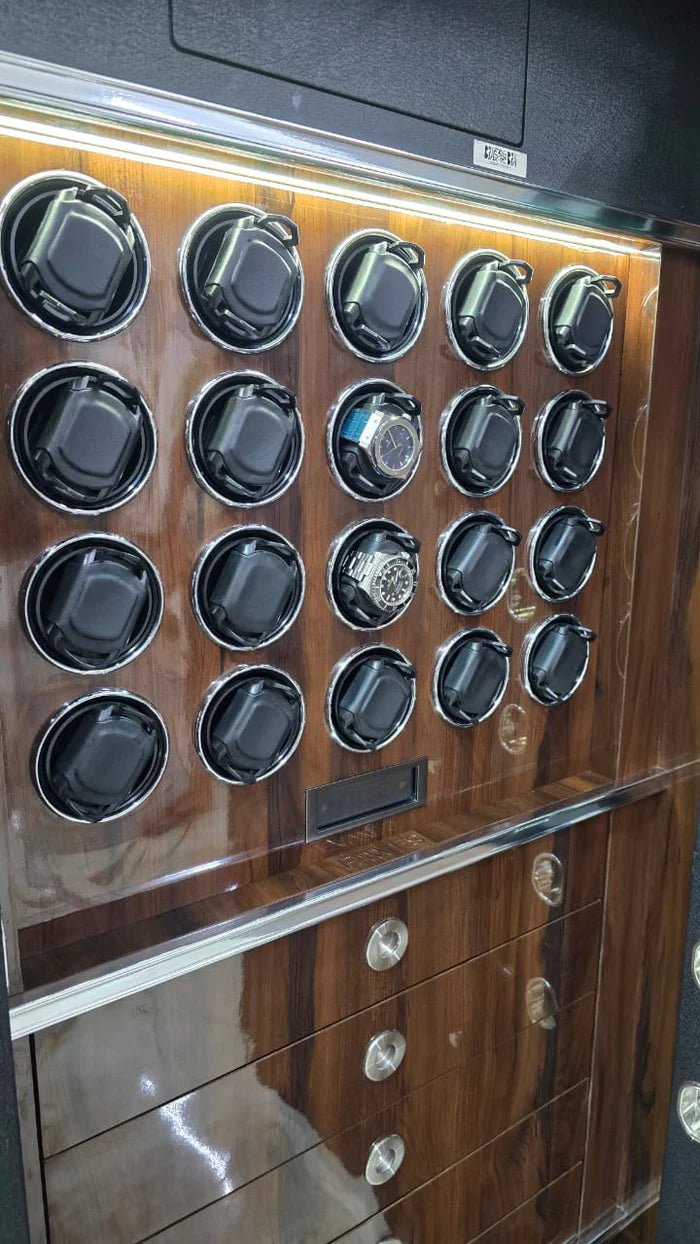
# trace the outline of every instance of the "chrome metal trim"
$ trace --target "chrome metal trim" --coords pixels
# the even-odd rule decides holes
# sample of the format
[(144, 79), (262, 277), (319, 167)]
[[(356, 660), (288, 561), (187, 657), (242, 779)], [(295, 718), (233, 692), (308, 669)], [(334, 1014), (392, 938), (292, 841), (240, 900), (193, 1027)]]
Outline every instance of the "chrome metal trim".
[(333, 296), (334, 281), (338, 265), (350, 245), (363, 237), (401, 242), (406, 240), (386, 229), (378, 227), (359, 229), (348, 235), (335, 247), (328, 261), (324, 275), (324, 287), (329, 318), (336, 337), (345, 349), (364, 361), (378, 365), (392, 362), (404, 356), (415, 344), (423, 328), (427, 312), (428, 300), (428, 287), (423, 267), (419, 271), (419, 277), (422, 299), (420, 312), (409, 338), (403, 346), (384, 355), (380, 358), (364, 352), (354, 345), (345, 334), (336, 312)]
[(461, 515), (450, 523), (443, 531), (438, 538), (436, 555), (436, 583), (438, 593), (445, 604), (456, 614), (463, 617), (478, 617), (489, 610), (500, 601), (507, 591), (512, 578), (515, 565), (515, 546), (511, 544), (511, 568), (504, 585), (495, 596), (484, 607), (477, 610), (469, 610), (457, 607), (449, 598), (445, 590), (442, 579), (442, 563), (447, 546), (453, 534), (462, 525), (471, 524), (474, 519), (487, 519), (504, 528), (509, 529), (508, 525), (502, 518), (490, 511), (478, 510)]
[(194, 724), (194, 746), (198, 757), (204, 768), (217, 780), (232, 786), (240, 786), (246, 784), (234, 778), (225, 777), (212, 766), (206, 757), (202, 744), (202, 731), (206, 713), (215, 698), (223, 687), (253, 673), (257, 675), (270, 674), (289, 683), (299, 696), (301, 714), (299, 727), (296, 737), (289, 748), (275, 765), (255, 780), (251, 785), (264, 781), (280, 770), (288, 761), (297, 749), (305, 728), (306, 720), (306, 710), (304, 697), (300, 686), (292, 676), (279, 667), (267, 663), (238, 665), (217, 678), (209, 687), (200, 705)]
[(518, 432), (517, 447), (511, 464), (506, 474), (498, 485), (493, 488), (477, 492), (466, 488), (454, 476), (449, 465), (447, 450), (447, 439), (451, 423), (458, 408), (467, 396), (480, 392), (486, 392), (504, 396), (503, 391), (492, 385), (477, 385), (462, 390), (452, 398), (441, 414), (439, 424), (439, 442), (441, 466), (447, 482), (464, 495), (471, 498), (482, 498), (494, 495), (501, 490), (510, 479), (517, 468), (522, 448), (522, 415), (514, 415)]
[(336, 424), (345, 404), (357, 393), (368, 390), (371, 385), (380, 387), (376, 391), (401, 394), (406, 393), (400, 386), (389, 380), (372, 377), (351, 383), (342, 391), (328, 411), (326, 430), (326, 449), (329, 466), (332, 476), (341, 489), (356, 500), (366, 504), (379, 505), (395, 498), (407, 487), (414, 477), (422, 458), (424, 439), (421, 413), (415, 416), (418, 426), (419, 449), (413, 468), (403, 482), (386, 497), (368, 497), (353, 489), (346, 483), (339, 470), (334, 455), (334, 440)]
[(277, 488), (267, 496), (259, 500), (233, 500), (218, 491), (208, 480), (199, 468), (194, 451), (192, 426), (200, 405), (209, 395), (212, 390), (226, 380), (240, 379), (241, 383), (246, 384), (261, 380), (273, 387), (279, 383), (264, 373), (250, 370), (222, 372), (204, 384), (189, 402), (186, 413), (184, 434), (186, 451), (189, 464), (197, 482), (203, 490), (223, 504), (231, 508), (252, 510), (270, 504), (286, 492), (298, 475), (304, 458), (306, 443), (304, 424), (295, 396), (295, 414), (300, 436), (300, 445), (298, 457), (292, 468), (284, 474)]
[(325, 699), (325, 716), (329, 733), (334, 742), (353, 753), (362, 754), (376, 754), (393, 741), (402, 733), (414, 711), (417, 695), (416, 679), (415, 673), (411, 680), (412, 692), (409, 706), (403, 718), (391, 735), (375, 748), (357, 747), (347, 742), (338, 732), (333, 721), (332, 710), (333, 696), (339, 679), (348, 667), (354, 662), (373, 653), (378, 653), (397, 657), (403, 662), (410, 665), (408, 659), (399, 649), (380, 642), (360, 646), (350, 651), (336, 663), (331, 672)]
[(574, 591), (563, 596), (551, 596), (544, 591), (539, 584), (535, 571), (535, 560), (537, 543), (546, 524), (554, 517), (560, 515), (571, 514), (584, 518), (587, 524), (592, 521), (586, 511), (580, 507), (563, 505), (555, 507), (539, 518), (532, 527), (527, 537), (526, 554), (528, 578), (533, 589), (544, 601), (555, 604), (572, 599), (580, 593), (589, 581), (594, 571), (597, 559), (597, 542), (594, 551), (594, 556), (586, 573), (579, 585)]
[(442, 643), (437, 649), (433, 671), (431, 694), (434, 710), (450, 725), (457, 728), (470, 729), (488, 719), (500, 704), (506, 692), (510, 676), (510, 657), (504, 654), (506, 665), (506, 675), (501, 688), (493, 705), (484, 715), (472, 722), (458, 722), (449, 717), (442, 706), (439, 695), (439, 681), (443, 666), (453, 650), (465, 642), (468, 636), (475, 635), (492, 638), (500, 644), (504, 643), (494, 630), (483, 627), (473, 627), (459, 631)]
[(367, 964), (372, 971), (379, 972), (390, 970), (398, 964), (405, 955), (409, 941), (409, 929), (405, 922), (397, 917), (389, 917), (375, 924), (368, 934), (365, 946), (365, 957)]
[[(468, 204), (514, 210), (600, 232), (624, 232), (652, 242), (664, 241), (696, 247), (700, 246), (700, 226), (686, 222), (671, 221), (646, 213), (619, 208), (546, 188), (498, 173), (440, 162), (433, 159), (288, 122), (284, 123), (188, 97), (11, 53), (0, 53), (0, 94), (5, 100), (34, 108), (53, 109), (63, 117), (94, 120), (102, 118), (132, 128), (135, 124), (154, 135), (174, 133), (191, 141), (215, 140), (224, 148), (255, 153), (269, 159), (282, 154), (287, 162), (298, 161), (343, 175), (356, 174), (398, 186), (447, 192)], [(501, 231), (512, 233), (506, 225)]]
[(603, 426), (603, 436), (601, 447), (589, 476), (583, 483), (568, 488), (553, 480), (549, 473), (545, 462), (543, 450), (543, 436), (547, 421), (552, 411), (563, 399), (582, 398), (593, 400), (584, 390), (567, 390), (558, 394), (543, 405), (535, 419), (532, 432), (532, 447), (535, 464), (540, 476), (549, 487), (560, 493), (569, 494), (579, 491), (593, 480), (603, 460), (607, 439), (606, 421), (601, 419)]
[(285, 324), (272, 339), (257, 347), (248, 347), (238, 344), (233, 344), (217, 334), (202, 318), (190, 292), (186, 269), (188, 253), (195, 234), (208, 220), (229, 211), (241, 212), (259, 219), (267, 214), (260, 209), (243, 203), (227, 203), (207, 209), (197, 217), (187, 229), (178, 248), (177, 255), (177, 265), (179, 288), (187, 310), (194, 321), (203, 333), (222, 349), (244, 355), (256, 355), (264, 353), (278, 346), (293, 330), (299, 318), (303, 302), (305, 289), (305, 281), (303, 268), (296, 246), (293, 249), (293, 257), (300, 283), (297, 303)]
[(370, 1186), (380, 1186), (386, 1184), (396, 1175), (404, 1160), (406, 1147), (402, 1138), (397, 1134), (391, 1134), (373, 1142), (369, 1151), (365, 1167), (365, 1179)]
[(561, 861), (555, 853), (540, 853), (534, 860), (531, 875), (531, 883), (536, 894), (548, 907), (555, 908), (561, 905), (564, 899), (565, 888), (564, 869)]
[(489, 372), (499, 370), (510, 362), (522, 345), (528, 328), (529, 320), (529, 297), (526, 286), (522, 286), (525, 299), (525, 315), (515, 343), (509, 352), (497, 361), (489, 364), (480, 364), (469, 357), (463, 349), (454, 331), (452, 320), (452, 299), (456, 285), (465, 268), (482, 256), (485, 260), (497, 258), (506, 262), (513, 262), (505, 253), (487, 248), (480, 248), (464, 255), (456, 263), (449, 274), (443, 288), (441, 301), (449, 342), (453, 352), (461, 361), (474, 370)]
[(373, 627), (361, 625), (353, 622), (344, 615), (337, 604), (333, 591), (333, 575), (336, 563), (343, 551), (343, 547), (349, 538), (360, 530), (382, 528), (411, 537), (410, 533), (397, 522), (378, 516), (374, 518), (355, 521), (347, 526), (335, 537), (330, 546), (326, 574), (326, 591), (331, 608), (337, 618), (345, 625), (363, 634), (374, 631), (385, 630), (400, 618), (410, 606), (415, 597), (420, 577), (420, 561), (418, 552), (416, 552), (416, 573), (413, 593), (410, 597), (388, 621)]
[[(140, 390), (116, 370), (101, 364), (79, 360), (72, 360), (43, 368), (31, 375), (20, 387), (12, 400), (8, 417), (8, 443), (14, 467), (27, 487), (46, 504), (55, 510), (84, 518), (111, 512), (129, 503), (141, 490), (149, 480), (155, 465), (158, 449), (158, 431), (153, 415)], [(153, 453), (149, 464), (142, 478), (127, 496), (117, 502), (95, 509), (77, 508), (55, 501), (40, 490), (26, 473), (17, 455), (15, 447), (15, 432), (18, 410), (33, 386), (46, 377), (52, 380), (63, 372), (70, 373), (81, 367), (127, 385), (139, 393), (140, 407), (149, 425), (153, 441)]]
[(75, 975), (56, 985), (44, 986), (10, 998), (11, 1039), (18, 1040), (130, 996), (314, 926), (330, 918), (354, 911), (440, 876), (445, 876), (509, 849), (567, 829), (576, 824), (639, 801), (668, 788), (671, 783), (693, 780), (700, 774), (700, 761), (696, 760), (674, 768), (657, 770), (646, 776), (608, 784), (525, 817), (507, 816), (482, 831), (467, 833), (446, 845), (429, 847), (304, 892), (284, 898), (202, 930), (171, 939), (166, 946), (156, 946)]
[(72, 816), (54, 806), (44, 789), (39, 776), (39, 761), (48, 736), (57, 724), (77, 708), (86, 704), (105, 699), (135, 702), (153, 714), (162, 729), (164, 746), (162, 761), (158, 772), (147, 791), (137, 799), (131, 802), (115, 814), (101, 818), (96, 824), (104, 824), (128, 816), (139, 807), (153, 794), (160, 782), (166, 769), (169, 757), (169, 736), (163, 717), (151, 702), (131, 691), (117, 688), (100, 688), (67, 702), (47, 720), (35, 739), (32, 750), (31, 773), (35, 790), (44, 805), (55, 815), (64, 822), (84, 824), (94, 824), (87, 818)]
[[(10, 298), (25, 316), (46, 332), (62, 340), (84, 344), (94, 343), (115, 336), (130, 325), (143, 306), (150, 285), (151, 273), (151, 257), (145, 234), (136, 217), (129, 208), (130, 219), (129, 223), (143, 248), (144, 274), (142, 288), (128, 314), (116, 326), (83, 334), (72, 333), (48, 324), (41, 316), (28, 309), (14, 289), (8, 275), (0, 247), (0, 277)], [(30, 175), (14, 185), (0, 201), (0, 236), (3, 229), (5, 218), (17, 196), (29, 186), (53, 178), (67, 178), (72, 186), (78, 183), (110, 190), (109, 186), (95, 178), (81, 172), (62, 169), (51, 169)]]
[(404, 1060), (406, 1049), (406, 1039), (398, 1029), (387, 1029), (378, 1033), (371, 1038), (366, 1047), (363, 1059), (363, 1073), (365, 1078), (373, 1082), (381, 1082), (393, 1076), (399, 1068)]
[(614, 308), (610, 326), (602, 352), (595, 362), (579, 369), (566, 368), (558, 359), (553, 347), (549, 330), (549, 315), (554, 298), (559, 288), (568, 277), (575, 275), (591, 275), (596, 277), (600, 275), (596, 270), (584, 265), (574, 264), (561, 269), (551, 280), (545, 290), (540, 303), (539, 318), (543, 348), (550, 363), (559, 371), (567, 375), (580, 376), (595, 370), (603, 361), (610, 347), (614, 329)]
[[(252, 523), (236, 525), (227, 529), (204, 544), (198, 555), (193, 568), (190, 586), (190, 600), (194, 615), (203, 632), (218, 646), (236, 652), (257, 651), (275, 642), (291, 628), (299, 616), (305, 598), (306, 586), (306, 573), (302, 557), (292, 542), (274, 528), (261, 524)], [(219, 545), (242, 533), (248, 533), (252, 537), (256, 534), (267, 535), (282, 543), (293, 554), (301, 576), (301, 590), (299, 599), (288, 621), (269, 638), (259, 643), (250, 645), (233, 644), (224, 640), (209, 627), (200, 609), (197, 597), (197, 591), (201, 574), (207, 559)]]
[[(20, 613), (25, 633), (39, 654), (51, 664), (60, 669), (82, 676), (98, 677), (120, 669), (134, 661), (152, 642), (161, 624), (164, 610), (164, 591), (161, 576), (154, 563), (142, 549), (131, 541), (119, 535), (97, 531), (67, 538), (45, 549), (32, 565), (22, 585), (20, 600)], [(28, 611), (28, 598), (33, 585), (42, 569), (54, 555), (73, 546), (79, 547), (83, 545), (89, 548), (93, 543), (110, 546), (135, 554), (144, 562), (153, 576), (157, 590), (158, 601), (157, 616), (149, 633), (139, 646), (126, 658), (114, 664), (96, 669), (85, 669), (59, 661), (47, 652), (36, 635)]]
[(527, 635), (523, 643), (521, 657), (521, 677), (522, 685), (533, 701), (542, 707), (549, 708), (555, 708), (571, 699), (582, 683), (586, 675), (590, 662), (590, 642), (587, 642), (586, 659), (582, 670), (569, 693), (553, 703), (541, 700), (533, 690), (529, 676), (528, 669), (529, 658), (534, 644), (541, 633), (554, 623), (562, 621), (575, 622), (577, 626), (583, 625), (574, 614), (558, 613), (547, 616), (541, 620)]

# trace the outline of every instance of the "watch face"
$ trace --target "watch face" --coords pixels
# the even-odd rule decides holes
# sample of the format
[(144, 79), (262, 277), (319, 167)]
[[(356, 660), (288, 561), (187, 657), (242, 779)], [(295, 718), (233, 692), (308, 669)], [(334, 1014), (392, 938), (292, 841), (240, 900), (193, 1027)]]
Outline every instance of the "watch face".
[(405, 476), (410, 472), (419, 449), (418, 437), (413, 426), (408, 420), (394, 419), (380, 427), (375, 436), (373, 444), (374, 455), (377, 466), (384, 474), (392, 476)]
[(386, 560), (371, 581), (370, 594), (374, 602), (384, 610), (395, 610), (404, 605), (411, 597), (415, 588), (416, 578), (410, 558), (397, 555)]

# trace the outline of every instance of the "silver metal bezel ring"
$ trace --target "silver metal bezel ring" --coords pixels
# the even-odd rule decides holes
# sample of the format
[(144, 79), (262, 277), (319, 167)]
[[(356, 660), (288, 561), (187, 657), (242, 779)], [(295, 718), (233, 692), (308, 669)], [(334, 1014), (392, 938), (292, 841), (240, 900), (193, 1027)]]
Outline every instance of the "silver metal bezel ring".
[[(197, 557), (192, 572), (190, 590), (190, 599), (194, 615), (203, 632), (218, 646), (236, 652), (257, 651), (277, 641), (293, 626), (299, 615), (304, 601), (306, 589), (306, 575), (303, 560), (297, 548), (281, 533), (272, 527), (262, 524), (251, 523), (236, 525), (227, 529), (204, 544)], [(269, 638), (256, 644), (235, 644), (225, 640), (210, 628), (201, 611), (198, 600), (199, 581), (208, 559), (219, 546), (235, 537), (246, 535), (254, 536), (258, 534), (272, 537), (275, 541), (284, 545), (293, 555), (300, 573), (301, 585), (299, 599), (288, 620)]]
[(478, 371), (489, 372), (499, 370), (511, 361), (522, 345), (529, 325), (529, 298), (526, 286), (523, 286), (525, 301), (525, 313), (522, 325), (514, 344), (508, 353), (494, 363), (486, 364), (476, 362), (465, 353), (454, 331), (452, 320), (452, 301), (455, 289), (465, 269), (479, 259), (489, 260), (494, 258), (509, 262), (509, 258), (505, 253), (487, 248), (480, 248), (464, 255), (456, 263), (449, 274), (442, 290), (442, 306), (449, 343), (454, 354), (471, 368)]
[[(37, 314), (27, 308), (10, 281), (0, 247), (0, 277), (10, 298), (24, 315), (43, 330), (62, 340), (80, 343), (96, 342), (116, 335), (128, 327), (142, 308), (150, 285), (151, 273), (151, 257), (145, 234), (137, 218), (130, 210), (130, 223), (142, 249), (144, 272), (142, 286), (130, 310), (118, 324), (101, 330), (83, 334), (73, 333), (50, 325)], [(58, 169), (32, 174), (18, 183), (5, 195), (0, 203), (0, 238), (8, 214), (17, 197), (33, 184), (56, 178), (65, 178), (71, 185), (80, 184), (110, 189), (106, 184), (86, 174)]]
[(414, 327), (407, 340), (402, 346), (380, 358), (364, 352), (352, 343), (345, 334), (336, 312), (333, 295), (335, 279), (338, 267), (348, 248), (363, 238), (396, 242), (405, 241), (400, 236), (386, 229), (380, 227), (373, 229), (365, 228), (355, 231), (344, 238), (332, 252), (325, 270), (324, 285), (327, 308), (335, 336), (348, 351), (364, 361), (380, 365), (394, 361), (404, 356), (413, 346), (419, 337), (424, 325), (428, 307), (428, 289), (424, 269), (420, 269), (419, 279), (421, 288), (421, 308)]
[(517, 445), (513, 460), (504, 477), (495, 487), (480, 491), (469, 490), (461, 484), (453, 474), (448, 461), (447, 442), (451, 424), (458, 409), (467, 397), (483, 392), (491, 393), (503, 396), (502, 390), (490, 385), (477, 385), (462, 390), (453, 397), (441, 413), (439, 424), (439, 441), (441, 468), (448, 483), (464, 496), (477, 499), (494, 495), (500, 491), (512, 477), (516, 469), (521, 455), (523, 435), (521, 414), (514, 416), (518, 433)]
[[(290, 674), (276, 666), (266, 663), (238, 665), (215, 680), (208, 689), (200, 705), (194, 724), (194, 747), (201, 764), (214, 778), (228, 785), (239, 787), (252, 786), (266, 780), (281, 769), (288, 761), (297, 749), (305, 728), (306, 720), (306, 710), (304, 697), (300, 685)], [(242, 682), (252, 674), (258, 676), (268, 674), (287, 682), (299, 696), (300, 712), (300, 722), (296, 736), (289, 748), (273, 767), (248, 784), (224, 775), (215, 768), (207, 758), (203, 745), (202, 734), (207, 715), (222, 691), (237, 682)]]
[(390, 531), (410, 536), (409, 532), (395, 521), (378, 516), (353, 522), (344, 528), (333, 540), (329, 549), (326, 577), (326, 590), (331, 609), (337, 618), (346, 626), (363, 634), (385, 630), (396, 622), (407, 610), (415, 598), (420, 576), (420, 558), (416, 552), (417, 567), (414, 590), (411, 596), (392, 618), (386, 622), (375, 627), (365, 626), (350, 621), (341, 611), (335, 599), (333, 588), (333, 577), (337, 561), (342, 554), (344, 546), (351, 537), (363, 529), (385, 528)]
[(564, 400), (580, 399), (593, 400), (584, 390), (568, 390), (561, 392), (544, 404), (535, 419), (532, 431), (532, 451), (536, 467), (543, 481), (555, 491), (565, 494), (575, 493), (588, 486), (598, 472), (605, 453), (607, 430), (605, 420), (601, 420), (603, 427), (603, 437), (600, 449), (588, 478), (580, 484), (570, 487), (563, 486), (555, 481), (550, 475), (545, 462), (543, 450), (543, 437), (547, 422), (557, 406)]
[(412, 683), (410, 704), (404, 717), (391, 735), (375, 748), (359, 747), (349, 743), (340, 735), (335, 726), (332, 713), (333, 699), (338, 682), (349, 667), (374, 653), (393, 656), (410, 665), (407, 657), (397, 648), (381, 643), (374, 643), (355, 648), (339, 660), (332, 669), (325, 699), (325, 714), (327, 727), (334, 742), (353, 753), (367, 755), (375, 754), (390, 744), (403, 732), (413, 713), (417, 697), (416, 676), (412, 677)]
[(440, 534), (437, 544), (435, 570), (437, 591), (440, 597), (452, 612), (463, 617), (477, 617), (488, 611), (500, 601), (507, 591), (512, 578), (515, 565), (515, 546), (511, 544), (511, 568), (504, 584), (495, 597), (480, 609), (472, 611), (460, 608), (451, 601), (444, 587), (442, 577), (442, 564), (446, 549), (452, 537), (460, 526), (471, 526), (474, 519), (485, 519), (507, 529), (508, 524), (499, 516), (489, 511), (478, 510), (461, 515), (450, 523)]
[(555, 708), (571, 699), (584, 680), (590, 663), (590, 643), (587, 643), (587, 650), (586, 659), (581, 673), (569, 693), (565, 696), (553, 703), (540, 699), (533, 690), (530, 680), (528, 670), (529, 659), (533, 648), (541, 633), (551, 625), (562, 621), (571, 622), (581, 625), (580, 621), (574, 614), (551, 614), (539, 622), (528, 634), (523, 643), (521, 657), (521, 678), (522, 684), (531, 699), (541, 707), (550, 709)]
[(436, 652), (432, 681), (432, 697), (433, 707), (440, 717), (453, 727), (461, 729), (470, 729), (488, 719), (495, 711), (504, 697), (510, 677), (510, 656), (504, 656), (506, 664), (506, 673), (502, 686), (492, 707), (482, 716), (472, 722), (457, 722), (448, 715), (441, 704), (439, 693), (439, 683), (443, 668), (452, 653), (471, 637), (475, 635), (495, 640), (499, 643), (503, 643), (500, 637), (490, 628), (475, 627), (462, 630), (454, 634), (440, 645)]
[(296, 304), (282, 327), (273, 338), (258, 346), (246, 346), (231, 343), (216, 333), (202, 317), (191, 294), (187, 272), (187, 262), (189, 251), (196, 236), (204, 226), (218, 216), (223, 216), (227, 213), (249, 215), (259, 219), (267, 215), (261, 208), (241, 203), (228, 203), (208, 209), (199, 215), (186, 230), (177, 251), (177, 264), (180, 292), (187, 311), (202, 333), (222, 349), (241, 355), (255, 355), (267, 352), (278, 346), (292, 332), (298, 321), (304, 300), (305, 282), (303, 267), (296, 246), (292, 253), (300, 284)]
[(55, 510), (84, 518), (88, 518), (113, 511), (129, 503), (141, 491), (152, 475), (158, 452), (158, 438), (157, 427), (152, 413), (139, 388), (140, 405), (153, 439), (153, 451), (150, 462), (142, 477), (134, 486), (128, 495), (113, 503), (95, 508), (80, 508), (56, 501), (41, 490), (24, 469), (16, 449), (16, 429), (19, 412), (33, 388), (46, 378), (50, 383), (55, 379), (60, 379), (61, 373), (69, 374), (83, 368), (135, 388), (121, 373), (104, 365), (82, 360), (75, 360), (46, 367), (32, 374), (19, 388), (12, 400), (8, 417), (7, 429), (9, 448), (14, 467), (25, 485), (48, 506)]
[[(66, 703), (47, 720), (34, 741), (31, 764), (31, 775), (36, 792), (44, 805), (61, 820), (79, 824), (100, 825), (123, 818), (137, 809), (151, 796), (161, 781), (168, 762), (170, 749), (168, 732), (162, 715), (149, 701), (133, 692), (115, 688), (100, 688)], [(100, 700), (116, 700), (135, 703), (154, 717), (161, 734), (163, 754), (159, 768), (147, 791), (127, 805), (118, 812), (97, 821), (68, 814), (55, 805), (43, 786), (39, 771), (39, 763), (47, 744), (58, 725), (75, 710)]]
[(556, 517), (571, 514), (584, 519), (588, 524), (590, 516), (580, 507), (563, 505), (555, 507), (539, 518), (532, 527), (527, 537), (526, 552), (528, 575), (530, 583), (534, 591), (545, 601), (555, 604), (572, 599), (581, 592), (592, 576), (597, 561), (597, 541), (594, 550), (594, 556), (586, 573), (580, 584), (574, 591), (563, 596), (551, 596), (542, 589), (538, 581), (535, 570), (535, 557), (537, 549), (537, 544), (544, 529), (549, 522)]
[[(53, 666), (81, 676), (97, 677), (114, 672), (129, 664), (144, 652), (157, 634), (164, 613), (164, 593), (162, 579), (156, 566), (140, 547), (124, 537), (114, 534), (96, 531), (68, 538), (49, 547), (33, 562), (23, 583), (20, 598), (20, 615), (25, 633), (37, 652)], [(153, 576), (157, 594), (157, 611), (155, 620), (143, 641), (125, 658), (113, 664), (95, 669), (85, 669), (61, 661), (47, 652), (35, 632), (29, 615), (28, 604), (32, 589), (42, 571), (51, 559), (74, 546), (78, 548), (84, 545), (88, 548), (95, 544), (111, 546), (118, 551), (127, 551), (139, 557)]]
[(548, 360), (556, 369), (564, 374), (576, 377), (591, 372), (601, 364), (610, 348), (614, 327), (614, 312), (602, 352), (596, 361), (579, 369), (572, 369), (562, 365), (553, 348), (550, 331), (549, 320), (553, 302), (561, 286), (572, 276), (584, 275), (599, 276), (596, 270), (584, 265), (574, 264), (561, 269), (551, 280), (545, 290), (540, 303), (539, 320), (544, 351)]
[(364, 504), (381, 505), (397, 497), (413, 480), (421, 461), (424, 443), (422, 418), (420, 414), (416, 416), (419, 444), (418, 453), (414, 465), (406, 479), (386, 497), (368, 497), (350, 487), (343, 478), (335, 461), (334, 446), (336, 427), (340, 415), (345, 413), (344, 409), (353, 396), (369, 390), (370, 386), (375, 386), (375, 391), (402, 394), (406, 391), (392, 381), (374, 377), (369, 378), (354, 382), (344, 389), (330, 408), (327, 416), (326, 435), (326, 449), (329, 468), (335, 481), (345, 493)]
[(193, 474), (200, 487), (216, 500), (230, 508), (249, 510), (261, 508), (277, 500), (292, 484), (299, 473), (304, 458), (306, 441), (304, 425), (301, 413), (295, 399), (295, 416), (299, 431), (300, 443), (298, 457), (292, 468), (285, 473), (276, 489), (267, 496), (259, 500), (233, 500), (217, 490), (200, 470), (194, 450), (193, 425), (201, 405), (218, 385), (224, 388), (224, 382), (235, 379), (242, 384), (263, 381), (273, 386), (279, 383), (264, 373), (250, 370), (224, 372), (220, 373), (201, 387), (188, 404), (185, 421), (185, 444), (188, 461)]

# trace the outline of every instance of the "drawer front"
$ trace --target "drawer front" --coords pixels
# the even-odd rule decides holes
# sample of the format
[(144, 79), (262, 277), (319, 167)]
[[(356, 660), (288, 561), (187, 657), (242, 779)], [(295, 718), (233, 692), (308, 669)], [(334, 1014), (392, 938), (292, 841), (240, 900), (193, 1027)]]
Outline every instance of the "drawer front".
[[(128, 1152), (117, 1148), (114, 1133), (47, 1160), (45, 1171), (52, 1244), (92, 1244), (96, 1240), (133, 1244), (215, 1201), (201, 1216), (201, 1239), (325, 1242), (334, 1238), (421, 1184), (588, 1076), (594, 999), (590, 994), (559, 1013), (554, 1027), (531, 1026), (495, 1048), (459, 1066), (364, 1121), (322, 1143), (302, 1114), (267, 1086), (250, 1077), (251, 1106), (243, 1116), (225, 1106), (215, 1129), (203, 1114), (198, 1094), (189, 1102), (173, 1103), (141, 1121), (145, 1125), (160, 1115), (160, 1131), (131, 1134)], [(234, 1193), (242, 1179), (237, 1164), (247, 1144), (256, 1146), (257, 1128), (264, 1128), (271, 1111), (275, 1129), (291, 1136), (290, 1147), (304, 1147), (306, 1151)], [(366, 1168), (377, 1141), (399, 1134), (405, 1146), (403, 1165), (381, 1187), (367, 1181)], [(169, 1124), (172, 1144), (162, 1144), (163, 1130)]]
[(527, 1201), (583, 1159), (588, 1095), (586, 1084), (581, 1084), (546, 1107), (528, 1117), (446, 1172), (343, 1237), (343, 1244), (380, 1244), (390, 1239), (406, 1244), (434, 1244), (437, 1240), (456, 1244), (473, 1239)]
[(569, 1172), (499, 1223), (476, 1238), (474, 1244), (534, 1244), (568, 1244), (577, 1236), (581, 1192), (582, 1166), (578, 1167)]
[[(35, 1040), (44, 1150), (52, 1154), (129, 1119), (427, 978), (598, 899), (603, 889), (607, 818), (599, 817), (330, 921), (40, 1033)], [(402, 957), (389, 970), (373, 971), (366, 961), (366, 945), (370, 931), (387, 918), (399, 918), (408, 929), (408, 944)], [(561, 899), (554, 907), (538, 895), (532, 881), (536, 861), (553, 852), (561, 863)], [(271, 1005), (270, 981), (274, 981), (274, 999)]]

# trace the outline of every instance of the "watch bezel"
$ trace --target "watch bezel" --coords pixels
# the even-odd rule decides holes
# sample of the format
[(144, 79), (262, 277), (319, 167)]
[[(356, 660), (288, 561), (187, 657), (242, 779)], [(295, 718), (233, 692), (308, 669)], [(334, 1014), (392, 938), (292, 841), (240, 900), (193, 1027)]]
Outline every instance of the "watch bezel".
[[(363, 440), (366, 436), (369, 443), (367, 449), (376, 469), (385, 476), (391, 479), (403, 479), (410, 478), (416, 466), (422, 450), (422, 441), (413, 423), (409, 417), (404, 415), (388, 415), (379, 417), (379, 422), (367, 436), (368, 428), (364, 430), (363, 435), (360, 439), (360, 447), (364, 449)], [(413, 450), (411, 462), (406, 470), (395, 470), (384, 466), (380, 461), (378, 451), (378, 444), (385, 431), (397, 425), (408, 429), (413, 441)]]

